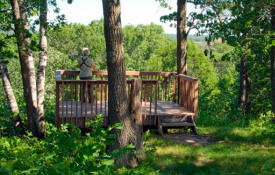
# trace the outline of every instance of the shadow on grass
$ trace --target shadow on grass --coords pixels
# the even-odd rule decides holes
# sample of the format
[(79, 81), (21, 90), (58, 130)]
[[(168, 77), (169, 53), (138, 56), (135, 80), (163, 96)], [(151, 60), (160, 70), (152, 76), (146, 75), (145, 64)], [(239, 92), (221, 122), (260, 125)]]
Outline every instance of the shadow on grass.
[(232, 127), (206, 127), (204, 128), (199, 128), (199, 132), (203, 133), (207, 132), (206, 133), (216, 140), (223, 140), (227, 142), (231, 142), (247, 144), (262, 144), (266, 145), (273, 146), (275, 145), (275, 134), (271, 132), (267, 133), (263, 133), (260, 131), (252, 130), (248, 128)]
[(231, 156), (233, 157), (223, 156), (214, 158), (207, 160), (201, 161), (198, 155), (194, 160), (188, 159), (176, 159), (172, 156), (168, 155), (163, 155), (157, 157), (155, 156), (148, 158), (152, 163), (152, 167), (157, 170), (159, 170), (159, 174), (164, 175), (192, 174), (211, 174), (215, 175), (224, 174), (271, 174), (275, 173), (272, 165), (273, 161), (269, 158), (265, 158), (265, 160), (258, 156), (251, 158), (247, 156)]
[(165, 175), (190, 174), (266, 174), (275, 174), (275, 170), (274, 166), (275, 162), (275, 155), (274, 138), (255, 134), (243, 128), (200, 128), (201, 134), (207, 134), (218, 140), (225, 140), (225, 142), (214, 144), (196, 147), (189, 145), (184, 145), (175, 143), (155, 134), (151, 134), (146, 141), (146, 149), (153, 150), (155, 147), (155, 152), (148, 153), (146, 162), (151, 164), (154, 170), (159, 170), (159, 174)]

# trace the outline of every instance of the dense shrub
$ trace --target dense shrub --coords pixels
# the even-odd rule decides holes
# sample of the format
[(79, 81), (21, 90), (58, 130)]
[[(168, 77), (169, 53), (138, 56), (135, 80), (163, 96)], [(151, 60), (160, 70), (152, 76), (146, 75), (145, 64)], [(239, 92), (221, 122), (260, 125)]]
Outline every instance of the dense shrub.
[(30, 134), (21, 138), (16, 136), (12, 137), (0, 137), (0, 174), (79, 174), (113, 174), (114, 159), (112, 159), (110, 154), (106, 153), (106, 146), (112, 143), (110, 139), (115, 136), (109, 133), (112, 128), (106, 129), (101, 128), (103, 118), (99, 116), (99, 119), (90, 123), (93, 127), (93, 132), (92, 132), (82, 137), (80, 129), (76, 128), (72, 125), (62, 125), (61, 129), (58, 129), (51, 124), (47, 122), (47, 136), (45, 139), (41, 140), (31, 136)]

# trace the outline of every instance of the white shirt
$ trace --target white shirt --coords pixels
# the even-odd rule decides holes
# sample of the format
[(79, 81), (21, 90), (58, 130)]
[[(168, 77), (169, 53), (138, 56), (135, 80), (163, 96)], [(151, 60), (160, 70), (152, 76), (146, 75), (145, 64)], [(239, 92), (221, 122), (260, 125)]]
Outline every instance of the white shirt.
[(83, 77), (91, 77), (92, 75), (92, 71), (91, 67), (93, 63), (92, 59), (91, 59), (86, 56), (79, 58), (78, 59), (78, 66), (80, 66), (80, 72), (79, 76), (82, 78)]

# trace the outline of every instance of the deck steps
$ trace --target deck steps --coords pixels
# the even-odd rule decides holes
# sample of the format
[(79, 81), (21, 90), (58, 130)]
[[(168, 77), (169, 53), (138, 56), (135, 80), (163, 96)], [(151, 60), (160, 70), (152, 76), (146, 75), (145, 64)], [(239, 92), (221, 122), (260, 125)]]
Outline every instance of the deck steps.
[(184, 129), (190, 128), (193, 132), (193, 133), (197, 135), (198, 134), (196, 129), (196, 125), (194, 119), (194, 114), (192, 115), (174, 116), (159, 116), (158, 119), (158, 131), (160, 135), (164, 135), (162, 134), (167, 133), (168, 129), (179, 128), (186, 128)]

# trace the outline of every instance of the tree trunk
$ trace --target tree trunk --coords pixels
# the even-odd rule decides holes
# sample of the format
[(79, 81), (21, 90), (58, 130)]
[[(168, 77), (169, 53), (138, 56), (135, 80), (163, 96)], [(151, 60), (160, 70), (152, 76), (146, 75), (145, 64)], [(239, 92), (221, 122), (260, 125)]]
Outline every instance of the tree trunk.
[(24, 5), (24, 1), (22, 0), (10, 0), (12, 6), (14, 21), (15, 29), (14, 31), (16, 36), (20, 61), (22, 78), (23, 82), (24, 96), (26, 104), (27, 113), (28, 119), (28, 127), (36, 137), (37, 135), (37, 130), (35, 122), (36, 120), (35, 119), (37, 107), (37, 100), (36, 87), (35, 74), (34, 61), (32, 56), (32, 52), (30, 49), (30, 42), (31, 44), (30, 38), (28, 32), (29, 29), (27, 16)]
[[(272, 96), (272, 110), (274, 114), (275, 112), (275, 48), (274, 44), (271, 48), (271, 80)], [(272, 7), (271, 14), (272, 15), (271, 22), (272, 31), (275, 32), (275, 6), (273, 3)], [(275, 41), (275, 35), (273, 32), (272, 39), (273, 45)]]
[[(126, 145), (133, 144), (137, 149), (137, 141), (138, 143), (137, 135), (139, 134), (134, 123), (133, 117), (131, 118), (128, 107), (128, 102), (126, 90), (126, 73), (122, 39), (121, 19), (120, 0), (102, 0), (103, 4), (104, 20), (104, 31), (106, 43), (107, 60), (108, 72), (109, 93), (108, 98), (108, 112), (109, 124), (112, 125), (116, 123), (122, 123), (123, 129), (121, 130), (116, 130), (112, 131), (116, 134), (115, 144), (110, 146), (110, 150), (119, 149), (123, 149)], [(121, 156), (117, 161), (121, 163), (123, 166), (132, 167), (137, 166), (137, 158), (135, 155), (128, 152), (128, 153)]]
[(251, 88), (249, 75), (248, 72), (246, 64), (245, 65), (246, 69), (245, 70), (245, 79), (246, 83), (244, 84), (246, 84), (245, 88), (246, 88), (245, 92), (246, 90), (245, 105), (245, 112), (246, 114), (250, 114), (251, 112), (251, 107), (250, 92), (250, 88)]
[(10, 81), (8, 70), (5, 64), (0, 64), (0, 73), (1, 77), (5, 92), (7, 96), (9, 107), (11, 111), (13, 116), (15, 116), (19, 114), (19, 109), (17, 104), (16, 99), (14, 95), (12, 87)]
[(37, 76), (37, 110), (36, 123), (38, 127), (38, 131), (39, 137), (44, 137), (45, 135), (45, 124), (44, 107), (44, 103), (45, 85), (46, 63), (47, 65), (47, 39), (46, 35), (47, 25), (47, 0), (40, 0), (40, 45), (39, 60)]
[(180, 74), (187, 74), (187, 40), (186, 23), (187, 19), (186, 18), (186, 11), (187, 1), (185, 0), (178, 0), (177, 3), (177, 44), (177, 73)]
[(129, 109), (131, 116), (134, 120), (135, 125), (137, 132), (137, 139), (136, 148), (138, 155), (137, 156), (139, 160), (144, 160), (145, 158), (145, 154), (143, 143), (142, 134), (143, 130), (142, 111), (142, 104), (141, 100), (142, 90), (142, 81), (139, 77), (139, 79), (133, 79), (131, 91), (130, 96), (130, 100)]
[(247, 67), (248, 48), (248, 43), (246, 43), (245, 46), (245, 50), (244, 54), (241, 59), (240, 68), (240, 81), (239, 98), (239, 106), (242, 111), (245, 111), (246, 114), (249, 114), (251, 111), (250, 94), (250, 80)]

